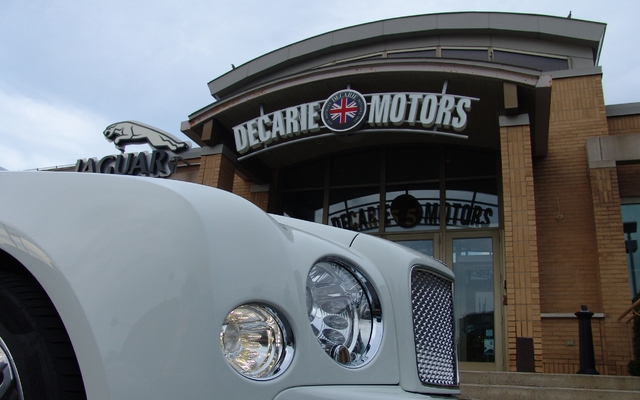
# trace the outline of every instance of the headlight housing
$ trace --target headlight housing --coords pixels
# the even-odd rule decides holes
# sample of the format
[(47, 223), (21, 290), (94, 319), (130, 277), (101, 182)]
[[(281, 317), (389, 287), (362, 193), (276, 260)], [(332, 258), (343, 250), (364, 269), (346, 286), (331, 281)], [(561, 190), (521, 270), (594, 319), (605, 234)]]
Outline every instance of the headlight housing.
[(306, 291), (307, 310), (312, 331), (323, 349), (334, 361), (346, 367), (357, 368), (369, 362), (378, 350), (382, 336), (382, 327), (381, 310), (378, 296), (370, 282), (358, 269), (339, 259), (325, 259), (316, 263), (310, 270), (307, 278)]
[(224, 320), (220, 335), (221, 347), (226, 360), (237, 372), (246, 377), (257, 380), (265, 380), (274, 378), (284, 372), (293, 359), (294, 345), (292, 332), (285, 318), (279, 316), (276, 310), (268, 306), (260, 304), (244, 304), (231, 311)]

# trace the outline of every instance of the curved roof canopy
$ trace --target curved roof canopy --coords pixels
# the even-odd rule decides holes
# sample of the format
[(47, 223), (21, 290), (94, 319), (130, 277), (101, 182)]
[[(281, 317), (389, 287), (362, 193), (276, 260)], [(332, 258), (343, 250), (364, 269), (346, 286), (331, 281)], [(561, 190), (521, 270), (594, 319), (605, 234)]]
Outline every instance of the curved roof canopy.
[[(325, 33), (281, 48), (250, 61), (209, 82), (209, 88), (216, 101), (189, 116), (189, 120), (182, 123), (181, 130), (201, 146), (225, 145), (229, 149), (235, 148), (233, 128), (258, 116), (312, 101), (320, 101), (339, 90), (349, 87), (364, 93), (427, 91), (437, 92), (448, 86), (449, 92), (482, 98), (469, 121), (468, 130), (483, 133), (474, 135), (467, 145), (495, 149), (499, 148), (497, 115), (525, 113), (530, 117), (535, 156), (544, 156), (546, 152), (551, 84), (552, 77), (595, 73), (606, 26), (602, 23), (539, 15), (486, 12), (465, 12), (412, 16), (369, 23)], [(348, 150), (352, 145), (332, 139), (325, 141), (323, 149), (297, 141), (300, 151), (294, 152), (272, 149), (249, 159), (238, 158), (238, 167), (254, 170), (267, 170), (297, 163), (306, 158), (319, 157), (330, 152)], [(367, 142), (358, 145), (380, 145), (391, 141), (434, 141), (429, 135), (406, 137), (399, 135), (368, 135)], [(505, 103), (508, 93), (516, 98), (516, 108), (510, 109)]]
[[(555, 42), (557, 54), (588, 59), (592, 66), (597, 65), (606, 25), (602, 23), (540, 15), (488, 12), (462, 12), (458, 13), (431, 14), (389, 19), (336, 30), (307, 39), (273, 51), (248, 62), (209, 82), (209, 90), (214, 97), (222, 99), (253, 83), (262, 82), (262, 76), (289, 68), (296, 64), (309, 68), (309, 60), (325, 64), (345, 59), (361, 57), (380, 51), (395, 51), (400, 47), (398, 41), (404, 40), (405, 47), (441, 46), (480, 46), (509, 47), (514, 50), (540, 52), (540, 45), (535, 45), (532, 40)], [(578, 56), (578, 47), (583, 50)], [(562, 54), (568, 51), (572, 54)]]

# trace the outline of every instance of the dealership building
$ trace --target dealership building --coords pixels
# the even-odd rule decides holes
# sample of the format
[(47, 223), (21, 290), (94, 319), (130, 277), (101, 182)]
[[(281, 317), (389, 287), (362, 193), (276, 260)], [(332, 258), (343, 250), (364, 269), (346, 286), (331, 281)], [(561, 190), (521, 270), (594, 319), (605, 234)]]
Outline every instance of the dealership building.
[(591, 322), (597, 371), (601, 374), (625, 375), (632, 356), (631, 326), (619, 321), (636, 291), (637, 222), (640, 214), (640, 103), (605, 105), (599, 59), (606, 26), (602, 23), (538, 15), (480, 12), (423, 15), (373, 22), (322, 34), (270, 52), (233, 69), (208, 83), (214, 102), (188, 116), (180, 130), (201, 147), (181, 153), (169, 178), (220, 188), (242, 196), (266, 211), (382, 237), (443, 260), (456, 274), (455, 307), (461, 369), (574, 373), (580, 368), (577, 312), (584, 304), (593, 315)]

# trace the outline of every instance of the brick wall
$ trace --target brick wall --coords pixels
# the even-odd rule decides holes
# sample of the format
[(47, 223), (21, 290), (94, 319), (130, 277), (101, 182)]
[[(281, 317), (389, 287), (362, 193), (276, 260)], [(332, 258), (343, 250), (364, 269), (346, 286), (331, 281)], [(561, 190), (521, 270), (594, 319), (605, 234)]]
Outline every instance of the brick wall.
[(232, 191), (235, 172), (235, 166), (231, 160), (221, 154), (205, 155), (201, 157), (198, 179), (198, 183), (208, 186), (216, 187), (228, 191)]
[[(620, 193), (620, 197), (640, 197), (640, 164), (632, 165), (618, 165), (617, 170)], [(625, 134), (640, 133), (640, 115), (632, 115), (628, 116), (623, 116), (611, 117), (607, 119), (610, 135)]]
[[(549, 361), (545, 357), (544, 369), (544, 373), (559, 373), (574, 374), (580, 369), (579, 356), (579, 340), (578, 323), (577, 319), (571, 318), (544, 318), (542, 321), (542, 329), (544, 333), (544, 344), (545, 354), (551, 354), (554, 356)], [(601, 319), (592, 319), (592, 329), (594, 344), (594, 350), (596, 362), (596, 370), (602, 373), (605, 369), (602, 363), (603, 348), (601, 339), (604, 326)]]
[(268, 192), (256, 192), (252, 193), (251, 190), (252, 182), (243, 180), (241, 177), (236, 174), (234, 178), (233, 189), (233, 193), (238, 195), (246, 199), (254, 204), (266, 212), (270, 212), (269, 205), (270, 196)]
[[(594, 338), (596, 348), (601, 347), (602, 351), (596, 354), (596, 363), (606, 369), (600, 373), (625, 374), (621, 367), (623, 354), (629, 354), (630, 344), (625, 326), (609, 322), (616, 319), (615, 311), (622, 305), (624, 310), (628, 303), (618, 305), (617, 292), (629, 293), (627, 277), (626, 286), (619, 280), (621, 271), (627, 271), (623, 238), (613, 232), (621, 229), (621, 221), (614, 216), (621, 215), (615, 173), (593, 173), (588, 168), (585, 149), (587, 137), (608, 135), (608, 129), (600, 75), (553, 79), (552, 88), (548, 156), (534, 161), (535, 201), (539, 257), (541, 313), (573, 313), (579, 310), (581, 305), (587, 305), (592, 312), (604, 312), (606, 317), (602, 322), (601, 334)], [(570, 319), (566, 321), (543, 321), (543, 347), (544, 371), (564, 370), (579, 361), (574, 348), (566, 345), (566, 341), (577, 335), (577, 321)]]
[(628, 327), (617, 321), (617, 317), (630, 305), (630, 298), (629, 279), (622, 226), (621, 210), (616, 168), (607, 168), (591, 169), (590, 172), (595, 221), (596, 242), (598, 258), (597, 271), (600, 284), (603, 311), (606, 317), (603, 322), (602, 348), (603, 346), (602, 362), (604, 366), (603, 374), (626, 374), (627, 364), (632, 358)]
[(534, 345), (534, 363), (536, 372), (542, 372), (542, 360), (539, 287), (534, 192), (531, 152), (530, 131), (529, 126), (501, 127), (501, 142), (504, 218), (504, 255), (507, 304), (507, 328), (508, 368), (511, 372), (517, 370), (516, 338), (532, 338)]
[(625, 134), (636, 133), (640, 133), (640, 115), (631, 115), (627, 116), (621, 116), (611, 117), (607, 119), (607, 122), (610, 135)]

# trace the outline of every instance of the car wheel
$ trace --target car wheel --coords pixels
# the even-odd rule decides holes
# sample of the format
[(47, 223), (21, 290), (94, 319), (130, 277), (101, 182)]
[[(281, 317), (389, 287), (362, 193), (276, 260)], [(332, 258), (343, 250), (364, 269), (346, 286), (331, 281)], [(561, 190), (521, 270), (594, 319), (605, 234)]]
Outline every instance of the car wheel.
[(0, 400), (63, 399), (86, 399), (84, 387), (75, 354), (63, 324), (53, 305), (43, 290), (32, 278), (8, 273), (0, 272)]

